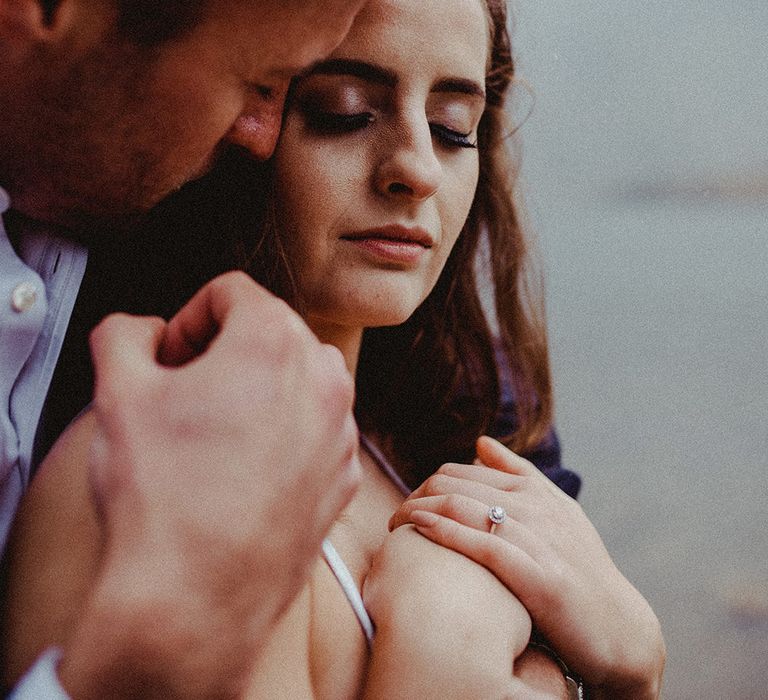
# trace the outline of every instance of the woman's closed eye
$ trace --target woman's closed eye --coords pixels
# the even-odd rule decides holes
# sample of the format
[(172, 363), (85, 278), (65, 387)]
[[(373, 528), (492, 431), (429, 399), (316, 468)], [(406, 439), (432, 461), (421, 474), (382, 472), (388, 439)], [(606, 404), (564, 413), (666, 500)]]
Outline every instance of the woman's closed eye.
[(439, 123), (434, 122), (430, 122), (429, 127), (434, 138), (444, 147), (449, 149), (462, 148), (468, 148), (477, 149), (477, 143), (471, 139), (471, 132), (465, 133), (456, 130)]
[[(348, 133), (360, 130), (368, 126), (374, 122), (375, 118), (371, 112), (364, 112), (348, 114), (316, 109), (305, 112), (305, 122), (308, 127), (317, 134), (328, 135)], [(429, 127), (432, 136), (446, 149), (466, 148), (477, 149), (477, 143), (471, 139), (471, 132), (466, 133), (436, 122), (430, 122)]]
[(321, 135), (329, 135), (353, 132), (365, 127), (374, 121), (374, 116), (371, 112), (347, 113), (342, 113), (314, 108), (316, 109), (306, 110), (304, 116), (307, 127), (314, 132)]

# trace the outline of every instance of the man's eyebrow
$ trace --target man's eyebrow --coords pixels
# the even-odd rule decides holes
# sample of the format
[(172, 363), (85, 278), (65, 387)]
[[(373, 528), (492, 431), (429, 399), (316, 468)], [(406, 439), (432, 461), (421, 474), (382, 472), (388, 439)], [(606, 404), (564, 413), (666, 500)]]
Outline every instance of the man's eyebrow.
[(358, 60), (344, 59), (333, 59), (317, 63), (298, 76), (302, 78), (314, 75), (348, 75), (360, 78), (369, 82), (383, 85), (387, 87), (394, 87), (397, 83), (397, 77), (393, 72), (374, 64)]
[(484, 101), (486, 96), (484, 88), (476, 82), (472, 80), (457, 78), (450, 78), (439, 81), (432, 89), (432, 92), (452, 92), (481, 97)]

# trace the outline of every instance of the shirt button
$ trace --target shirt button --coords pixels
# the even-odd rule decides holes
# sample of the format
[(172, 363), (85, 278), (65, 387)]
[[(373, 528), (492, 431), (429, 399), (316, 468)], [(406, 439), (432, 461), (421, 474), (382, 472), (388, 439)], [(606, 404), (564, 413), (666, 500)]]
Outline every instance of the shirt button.
[(33, 307), (37, 300), (37, 290), (34, 285), (25, 282), (18, 285), (14, 288), (11, 298), (11, 306), (14, 311), (18, 313), (24, 312)]

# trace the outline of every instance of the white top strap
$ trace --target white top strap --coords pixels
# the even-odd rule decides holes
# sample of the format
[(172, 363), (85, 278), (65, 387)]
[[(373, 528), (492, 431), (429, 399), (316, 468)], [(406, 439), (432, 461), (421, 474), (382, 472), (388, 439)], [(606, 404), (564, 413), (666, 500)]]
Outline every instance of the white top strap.
[(326, 537), (322, 544), (323, 555), (349, 601), (360, 623), (369, 646), (373, 642), (374, 630), (373, 623), (364, 606), (362, 597), (348, 568), (330, 541)]

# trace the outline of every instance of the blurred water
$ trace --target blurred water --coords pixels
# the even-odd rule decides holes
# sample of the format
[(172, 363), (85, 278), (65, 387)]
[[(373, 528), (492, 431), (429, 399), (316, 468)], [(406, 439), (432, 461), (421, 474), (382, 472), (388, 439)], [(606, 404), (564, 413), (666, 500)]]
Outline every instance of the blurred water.
[(672, 699), (729, 698), (740, 700), (767, 698), (765, 666), (768, 654), (768, 146), (768, 3), (744, 0), (730, 2), (585, 0), (539, 2), (516, 0), (514, 41), (522, 72), (536, 100), (522, 133), (524, 148), (523, 184), (533, 228), (539, 235), (547, 270), (549, 311), (560, 430), (568, 463), (585, 475), (583, 503), (621, 567), (649, 599), (662, 620), (669, 653), (664, 697)]

